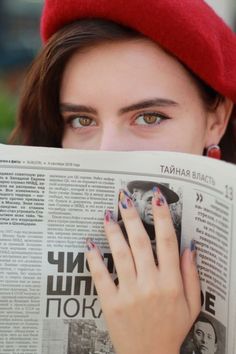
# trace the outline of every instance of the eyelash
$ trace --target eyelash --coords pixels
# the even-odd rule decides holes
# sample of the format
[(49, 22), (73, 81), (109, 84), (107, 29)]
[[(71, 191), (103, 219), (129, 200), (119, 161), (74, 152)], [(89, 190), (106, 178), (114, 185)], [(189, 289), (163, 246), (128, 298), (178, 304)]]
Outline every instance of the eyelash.
[[(136, 125), (153, 126), (159, 125), (164, 120), (170, 119), (171, 118), (163, 114), (156, 112), (143, 112), (145, 113), (141, 113), (135, 118), (134, 123)], [(155, 117), (156, 119), (156, 121), (151, 123), (147, 123), (144, 118), (148, 116)], [(139, 118), (140, 118), (143, 117), (144, 124), (138, 124), (136, 123)]]
[(96, 121), (94, 119), (87, 116), (79, 115), (71, 115), (73, 116), (69, 116), (66, 120), (66, 124), (67, 124), (73, 128), (74, 129), (80, 129), (93, 126), (97, 124), (95, 123), (95, 124), (85, 125), (84, 126), (82, 125), (79, 127), (73, 126), (73, 124), (77, 118), (78, 121), (82, 119), (89, 120), (92, 122), (94, 121), (94, 122)]
[[(155, 112), (144, 112), (146, 113), (141, 113), (137, 115), (133, 121), (133, 125), (140, 126), (138, 125), (144, 126), (153, 126), (160, 125), (163, 120), (166, 120), (171, 118), (163, 114)], [(96, 122), (94, 119), (87, 116), (71, 115), (73, 116), (69, 116), (66, 120), (66, 124), (70, 125), (72, 128), (77, 129), (88, 128), (86, 127), (96, 126)], [(84, 119), (90, 120), (92, 124), (85, 125), (81, 125), (81, 122), (80, 125), (82, 126), (77, 127), (73, 125), (73, 124), (77, 118), (78, 122), (79, 120)], [(148, 116), (155, 117), (157, 121), (149, 123), (145, 122), (145, 117), (147, 117)], [(142, 117), (144, 123), (138, 124), (137, 121), (137, 120), (141, 118)]]

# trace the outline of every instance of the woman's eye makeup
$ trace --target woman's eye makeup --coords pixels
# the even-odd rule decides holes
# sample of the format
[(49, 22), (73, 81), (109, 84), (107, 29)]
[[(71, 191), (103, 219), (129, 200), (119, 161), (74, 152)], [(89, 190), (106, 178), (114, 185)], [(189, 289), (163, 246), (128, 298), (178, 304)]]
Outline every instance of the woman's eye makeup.
[(136, 125), (150, 125), (150, 126), (154, 125), (158, 125), (164, 120), (170, 119), (170, 118), (162, 114), (155, 112), (149, 112), (147, 113), (143, 113), (138, 115), (135, 120), (134, 123)]
[[(141, 113), (137, 115), (133, 121), (133, 124), (137, 126), (155, 126), (160, 124), (165, 120), (169, 119), (171, 118), (163, 114), (156, 112), (144, 112), (146, 113)], [(65, 120), (66, 124), (70, 126), (71, 128), (76, 129), (89, 128), (97, 125), (97, 123), (95, 119), (88, 116), (78, 115), (72, 115), (65, 118)]]
[(66, 119), (66, 123), (70, 125), (71, 127), (75, 129), (80, 128), (84, 128), (89, 127), (97, 125), (96, 124), (95, 120), (89, 117), (84, 116), (80, 116), (76, 115), (77, 116), (71, 116)]

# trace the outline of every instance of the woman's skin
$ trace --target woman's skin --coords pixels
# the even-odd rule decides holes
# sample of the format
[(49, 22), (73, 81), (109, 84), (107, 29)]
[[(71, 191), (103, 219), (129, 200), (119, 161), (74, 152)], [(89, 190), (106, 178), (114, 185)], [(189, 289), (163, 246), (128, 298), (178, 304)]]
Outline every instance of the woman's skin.
[[(225, 130), (232, 104), (227, 100), (219, 106), (217, 112), (207, 112), (194, 81), (183, 66), (175, 59), (149, 40), (140, 39), (99, 45), (81, 53), (75, 54), (69, 62), (65, 70), (61, 87), (60, 101), (62, 114), (67, 124), (62, 144), (66, 148), (105, 150), (161, 150), (178, 151), (196, 154), (202, 154), (204, 148), (212, 144), (217, 144)], [(147, 101), (146, 105), (141, 103)]]
[[(215, 112), (206, 109), (194, 80), (184, 67), (175, 59), (149, 40), (141, 39), (101, 44), (73, 56), (67, 64), (62, 80), (60, 95), (61, 112), (65, 122), (65, 130), (62, 144), (64, 148), (107, 150), (165, 150), (201, 154), (205, 147), (219, 142), (225, 130), (233, 104), (227, 99), (220, 104)], [(158, 266), (155, 263), (149, 239), (131, 199), (123, 195), (124, 208), (120, 202), (120, 210), (128, 233), (130, 249), (123, 237), (118, 225), (107, 210), (104, 224), (106, 233), (114, 259), (119, 280), (119, 287), (114, 285), (97, 248), (93, 243), (88, 242), (88, 259), (92, 276), (96, 286), (112, 341), (118, 354), (177, 354), (182, 343), (200, 310), (200, 289), (194, 254), (188, 248), (179, 260), (177, 241), (167, 204), (163, 200), (160, 191), (155, 191), (152, 204), (157, 243)]]
[(156, 230), (158, 266), (156, 266), (149, 238), (131, 200), (123, 201), (127, 208), (120, 206), (121, 215), (128, 233), (130, 248), (125, 240), (117, 223), (113, 221), (107, 211), (104, 226), (114, 260), (119, 280), (118, 289), (114, 284), (105, 266), (97, 248), (90, 244), (90, 251), (87, 256), (92, 276), (100, 298), (101, 304), (110, 335), (117, 354), (177, 354), (184, 339), (191, 327), (200, 310), (200, 289), (194, 254), (188, 248), (179, 261), (179, 257), (177, 241), (167, 203), (159, 201), (164, 199), (160, 192), (156, 192), (152, 201), (155, 230)]

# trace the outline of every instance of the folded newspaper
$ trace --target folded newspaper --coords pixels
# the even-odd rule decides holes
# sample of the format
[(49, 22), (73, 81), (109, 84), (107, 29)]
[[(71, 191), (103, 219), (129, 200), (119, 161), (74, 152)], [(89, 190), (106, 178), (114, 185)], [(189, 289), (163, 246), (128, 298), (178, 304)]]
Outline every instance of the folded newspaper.
[(202, 312), (182, 346), (181, 353), (203, 353), (236, 354), (236, 204), (236, 166), (204, 157), (172, 152), (102, 152), (0, 145), (0, 331), (0, 354), (83, 354), (114, 353), (103, 318), (96, 291), (91, 278), (85, 256), (85, 240), (89, 237), (93, 238), (99, 246), (112, 277), (116, 280), (116, 272), (103, 229), (104, 209), (111, 209), (121, 224), (118, 208), (118, 193), (121, 188), (129, 190), (135, 198), (135, 202), (152, 243), (155, 243), (150, 206), (150, 191), (154, 185), (159, 185), (169, 204), (181, 252), (194, 238), (197, 249), (197, 261), (201, 284)]

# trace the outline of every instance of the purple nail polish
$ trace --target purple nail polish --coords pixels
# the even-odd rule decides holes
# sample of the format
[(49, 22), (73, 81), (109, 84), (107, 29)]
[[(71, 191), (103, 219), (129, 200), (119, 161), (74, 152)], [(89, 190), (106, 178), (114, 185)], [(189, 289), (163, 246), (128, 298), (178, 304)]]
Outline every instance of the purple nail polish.
[(152, 189), (154, 196), (157, 192), (158, 194), (158, 187), (156, 186), (155, 185)]
[(126, 191), (122, 190), (120, 193), (119, 197), (122, 208), (127, 209), (133, 206), (133, 204), (132, 200), (130, 196)]
[(96, 246), (94, 242), (90, 239), (87, 239), (86, 242), (87, 250), (90, 251), (91, 251), (96, 248)]
[(196, 250), (196, 244), (195, 240), (191, 240), (190, 244), (190, 248), (191, 252), (197, 251)]
[(197, 254), (196, 242), (195, 240), (191, 240), (190, 244), (191, 258), (192, 262), (195, 264), (196, 264)]
[(105, 217), (105, 221), (106, 223), (115, 222), (115, 220), (113, 212), (110, 210), (106, 210), (105, 212), (104, 219)]
[(159, 187), (155, 186), (154, 186), (152, 190), (153, 190), (153, 194), (155, 199), (155, 205), (157, 206), (161, 206), (165, 204), (165, 202), (166, 202), (164, 197)]
[(156, 200), (156, 205), (159, 206), (163, 206), (165, 203), (165, 201), (163, 197), (161, 196), (162, 197), (158, 197)]

